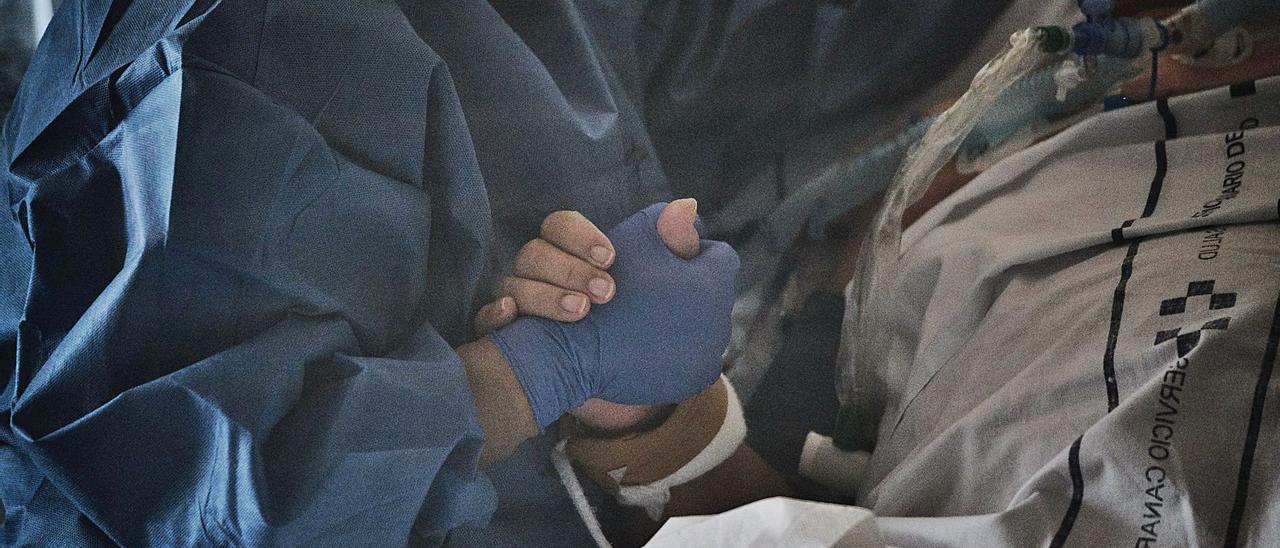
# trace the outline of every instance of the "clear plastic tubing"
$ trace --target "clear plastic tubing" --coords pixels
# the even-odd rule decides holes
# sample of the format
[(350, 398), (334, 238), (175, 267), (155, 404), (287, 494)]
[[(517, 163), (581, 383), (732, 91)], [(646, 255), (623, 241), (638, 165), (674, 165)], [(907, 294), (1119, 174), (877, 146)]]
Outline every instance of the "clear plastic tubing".
[[(949, 109), (937, 118), (919, 142), (913, 146), (886, 191), (885, 199), (860, 250), (855, 286), (848, 293), (857, 311), (854, 343), (842, 348), (840, 385), (841, 419), (857, 416), (866, 419), (879, 416), (885, 409), (881, 397), (905, 380), (901, 373), (882, 366), (889, 350), (884, 328), (894, 306), (890, 296), (898, 269), (903, 213), (907, 206), (919, 199), (940, 169), (952, 158), (963, 141), (1006, 89), (1021, 78), (1062, 55), (1043, 50), (1040, 45), (1043, 33), (1033, 28), (1014, 33), (1007, 49), (978, 72), (966, 93)], [(847, 431), (852, 425), (845, 419), (837, 427), (836, 446), (848, 450), (856, 434)]]

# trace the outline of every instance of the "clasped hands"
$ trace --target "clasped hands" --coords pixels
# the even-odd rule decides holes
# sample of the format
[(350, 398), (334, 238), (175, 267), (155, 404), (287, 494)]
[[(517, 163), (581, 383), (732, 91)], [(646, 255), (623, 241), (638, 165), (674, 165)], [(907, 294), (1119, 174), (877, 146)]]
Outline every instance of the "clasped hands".
[(685, 400), (714, 382), (722, 370), (721, 356), (729, 340), (734, 277), (739, 264), (737, 255), (726, 243), (700, 239), (696, 230), (696, 201), (685, 199), (666, 204), (653, 204), (603, 233), (578, 212), (553, 212), (543, 223), (539, 237), (525, 245), (517, 255), (512, 275), (503, 281), (498, 298), (481, 309), (476, 317), (476, 333), (488, 335), (510, 363), (525, 392), (540, 430), (568, 411), (589, 427), (622, 432), (651, 420), (662, 406)]

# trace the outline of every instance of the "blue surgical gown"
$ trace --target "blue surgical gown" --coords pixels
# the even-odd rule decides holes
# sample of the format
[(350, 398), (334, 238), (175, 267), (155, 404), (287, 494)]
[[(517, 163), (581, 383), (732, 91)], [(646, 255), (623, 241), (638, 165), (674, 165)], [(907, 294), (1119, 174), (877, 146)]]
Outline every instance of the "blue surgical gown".
[(858, 109), (886, 107), (937, 78), (1000, 8), (1003, 2), (885, 0), (856, 2), (410, 2), (330, 0), (65, 0), (44, 36), (0, 136), (0, 281), (0, 544), (253, 545), (581, 544), (588, 540), (547, 468), (545, 436), (491, 470), (477, 468), (483, 437), (455, 346), (471, 340), (470, 318), (547, 213), (576, 208), (604, 227), (651, 202), (692, 194), (708, 213), (735, 197), (738, 182), (778, 159), (788, 143), (840, 123)]

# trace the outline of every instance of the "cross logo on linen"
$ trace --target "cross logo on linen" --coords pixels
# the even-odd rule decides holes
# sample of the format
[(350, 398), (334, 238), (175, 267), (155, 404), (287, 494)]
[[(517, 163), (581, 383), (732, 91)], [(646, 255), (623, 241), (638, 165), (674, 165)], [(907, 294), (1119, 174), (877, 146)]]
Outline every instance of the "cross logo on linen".
[[(1161, 302), (1159, 314), (1163, 316), (1177, 315), (1186, 312), (1188, 301), (1193, 298), (1207, 296), (1208, 310), (1221, 310), (1233, 308), (1236, 302), (1237, 294), (1233, 292), (1215, 293), (1215, 280), (1190, 281), (1185, 296), (1166, 299)], [(1154, 344), (1158, 345), (1171, 339), (1176, 339), (1178, 356), (1183, 357), (1197, 345), (1203, 330), (1226, 330), (1230, 323), (1230, 316), (1222, 316), (1203, 323), (1194, 330), (1183, 332), (1181, 327), (1168, 330), (1161, 330), (1156, 333)]]

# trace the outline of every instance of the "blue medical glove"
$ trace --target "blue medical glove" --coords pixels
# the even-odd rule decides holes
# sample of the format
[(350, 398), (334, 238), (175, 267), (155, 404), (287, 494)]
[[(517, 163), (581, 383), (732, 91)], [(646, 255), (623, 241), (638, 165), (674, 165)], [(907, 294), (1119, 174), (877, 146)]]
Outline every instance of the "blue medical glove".
[(569, 324), (537, 317), (523, 317), (490, 335), (509, 362), (525, 390), (539, 428), (544, 428), (563, 414), (582, 405), (590, 397), (623, 404), (654, 405), (681, 402), (713, 383), (721, 372), (723, 352), (729, 341), (734, 278), (739, 265), (738, 255), (725, 242), (702, 240), (698, 256), (687, 261), (669, 251), (657, 232), (657, 219), (666, 203), (658, 203), (641, 210), (606, 233), (616, 250), (616, 261), (609, 271), (616, 283), (616, 295), (610, 302), (594, 306), (586, 318)]

